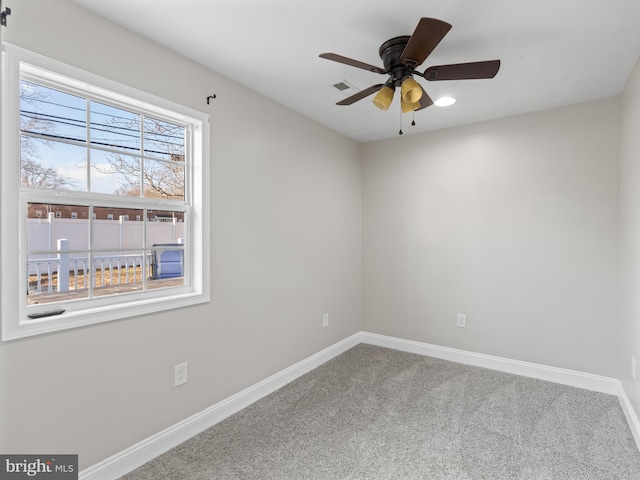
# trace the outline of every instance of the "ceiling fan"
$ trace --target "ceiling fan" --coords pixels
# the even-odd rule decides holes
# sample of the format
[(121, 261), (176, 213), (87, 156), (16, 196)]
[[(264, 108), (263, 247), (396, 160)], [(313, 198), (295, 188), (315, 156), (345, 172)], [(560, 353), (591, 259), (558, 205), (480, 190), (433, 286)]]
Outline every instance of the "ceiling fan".
[(373, 85), (337, 103), (337, 105), (350, 105), (378, 91), (372, 102), (380, 109), (387, 110), (391, 104), (396, 86), (401, 88), (401, 108), (403, 113), (421, 110), (433, 104), (432, 100), (419, 83), (413, 78), (414, 74), (429, 81), (494, 78), (500, 67), (500, 60), (495, 60), (435, 66), (428, 67), (423, 73), (415, 69), (423, 63), (452, 27), (449, 23), (437, 19), (422, 17), (419, 22), (412, 36), (398, 36), (384, 42), (379, 49), (379, 54), (383, 62), (384, 68), (372, 65), (333, 53), (321, 53), (320, 57), (376, 73), (390, 75), (385, 83)]

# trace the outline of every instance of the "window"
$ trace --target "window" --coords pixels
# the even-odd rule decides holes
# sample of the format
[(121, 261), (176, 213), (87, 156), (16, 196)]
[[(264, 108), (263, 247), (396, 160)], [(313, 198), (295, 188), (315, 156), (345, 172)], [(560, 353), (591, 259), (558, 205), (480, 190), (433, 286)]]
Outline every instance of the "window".
[(208, 190), (202, 182), (208, 178), (208, 115), (102, 78), (7, 44), (3, 45), (1, 196), (2, 259), (2, 340), (8, 340), (209, 301), (208, 248)]

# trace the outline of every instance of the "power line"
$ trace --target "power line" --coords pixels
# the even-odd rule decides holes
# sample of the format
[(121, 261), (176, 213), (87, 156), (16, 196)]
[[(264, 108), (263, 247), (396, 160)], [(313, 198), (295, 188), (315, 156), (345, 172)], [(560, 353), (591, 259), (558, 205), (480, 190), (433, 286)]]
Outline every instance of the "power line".
[[(75, 137), (59, 135), (33, 129), (31, 130), (23, 130), (22, 128), (21, 132), (26, 133), (34, 133), (54, 139), (62, 139), (82, 142), (86, 142), (86, 138), (84, 135)], [(122, 148), (140, 151), (139, 147), (132, 147), (124, 145), (125, 140), (121, 139), (120, 143), (106, 143), (108, 138), (102, 138), (91, 136), (89, 144), (109, 146), (116, 148)], [(140, 144), (140, 136), (114, 132), (108, 129), (91, 127), (91, 132), (98, 132), (113, 133), (121, 137), (130, 137), (134, 143)], [(86, 122), (76, 123), (72, 123), (67, 121), (57, 120), (52, 120), (51, 123), (55, 123), (61, 125), (66, 125), (86, 130)], [(184, 147), (184, 143), (179, 143), (166, 141), (150, 140), (152, 142), (157, 144), (160, 143), (180, 147)], [(145, 147), (144, 151), (149, 153), (172, 154), (171, 152), (150, 149)], [(42, 119), (37, 116), (32, 116), (23, 114), (22, 116), (33, 119), (37, 121), (48, 122), (49, 120)], [(65, 118), (63, 117), (55, 117), (58, 118)], [(72, 121), (74, 119), (67, 119)]]
[[(53, 123), (65, 124), (85, 128), (86, 124), (86, 120), (75, 119), (71, 117), (66, 117), (34, 111), (26, 110), (20, 110), (21, 115), (28, 118), (45, 122), (50, 121)], [(140, 129), (115, 125), (111, 125), (95, 122), (90, 122), (91, 129), (98, 129), (92, 125), (96, 125), (116, 130), (120, 130), (140, 133)], [(181, 139), (183, 143), (173, 142), (163, 142), (175, 145), (184, 145), (184, 136), (170, 135), (161, 133), (151, 132), (145, 132), (146, 136), (160, 136), (170, 138)], [(100, 130), (108, 132), (111, 130)], [(56, 120), (48, 120), (48, 118), (54, 119)], [(120, 135), (128, 135), (124, 133)]]

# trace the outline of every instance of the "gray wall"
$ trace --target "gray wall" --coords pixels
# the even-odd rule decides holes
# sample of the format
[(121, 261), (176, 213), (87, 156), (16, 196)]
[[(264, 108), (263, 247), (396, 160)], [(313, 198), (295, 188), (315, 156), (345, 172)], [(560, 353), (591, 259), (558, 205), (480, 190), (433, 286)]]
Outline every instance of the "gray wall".
[[(210, 180), (212, 199), (212, 300), (210, 304), (13, 342), (0, 345), (1, 382), (0, 451), (4, 453), (78, 452), (83, 469), (361, 330), (361, 188), (360, 145), (168, 51), (91, 14), (67, 0), (21, 0), (11, 4), (13, 12), (3, 33), (4, 40), (211, 114), (212, 168)], [(173, 365), (189, 361), (189, 384), (173, 389)], [(330, 313), (330, 328), (322, 328), (322, 313)], [(218, 98), (208, 107), (204, 99), (214, 91)]]
[[(640, 413), (640, 385), (631, 377), (631, 357), (633, 356), (640, 362), (640, 157), (640, 64), (637, 65), (626, 86), (623, 98), (623, 108), (621, 138), (620, 187), (620, 228), (621, 246), (620, 250), (621, 290), (621, 313), (620, 362), (620, 378), (637, 414)], [(640, 376), (640, 363), (636, 367)]]
[[(619, 103), (617, 98), (420, 135), (369, 143), (364, 146), (363, 185), (363, 330), (439, 345), (615, 377), (617, 373), (618, 311), (618, 149)], [(456, 313), (467, 313), (467, 329), (456, 328)]]

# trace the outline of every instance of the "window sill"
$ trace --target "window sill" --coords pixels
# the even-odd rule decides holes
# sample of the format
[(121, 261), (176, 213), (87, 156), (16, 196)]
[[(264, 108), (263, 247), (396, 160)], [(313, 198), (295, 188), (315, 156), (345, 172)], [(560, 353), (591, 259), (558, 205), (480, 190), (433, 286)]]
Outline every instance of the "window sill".
[[(16, 325), (9, 322), (3, 322), (2, 341), (9, 341), (81, 327), (112, 321), (122, 320), (127, 318), (182, 308), (209, 302), (210, 298), (209, 293), (195, 292), (191, 292), (177, 295), (173, 295), (169, 298), (147, 298), (140, 300), (83, 310), (76, 310), (52, 317), (45, 317), (38, 319), (30, 319), (26, 317)], [(51, 304), (52, 310), (56, 308), (56, 304)]]

